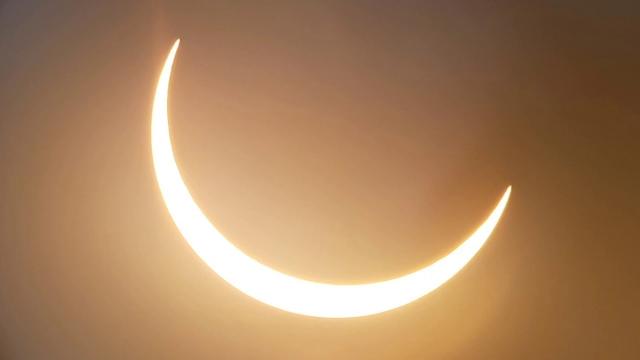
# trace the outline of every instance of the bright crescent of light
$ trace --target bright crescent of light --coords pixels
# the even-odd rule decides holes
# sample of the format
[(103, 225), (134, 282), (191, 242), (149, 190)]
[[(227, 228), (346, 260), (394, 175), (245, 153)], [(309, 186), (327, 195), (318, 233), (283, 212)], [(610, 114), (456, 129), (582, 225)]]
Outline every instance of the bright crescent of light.
[(412, 273), (393, 279), (379, 282), (354, 285), (341, 285), (313, 282), (282, 273), (264, 265), (245, 254), (226, 239), (206, 217), (191, 196), (181, 176), (173, 154), (168, 119), (167, 106), (168, 90), (172, 66), (179, 44), (177, 39), (166, 60), (156, 89), (152, 117), (152, 151), (156, 176), (163, 197), (170, 214), (181, 233), (193, 249), (219, 276), (244, 293), (264, 303), (289, 312), (318, 317), (339, 318), (363, 316), (387, 311), (407, 304), (434, 290), (451, 278), (469, 262), (484, 244), (497, 224), (509, 200), (511, 186), (507, 189), (494, 210), (480, 227), (465, 241), (449, 254), (430, 265)]

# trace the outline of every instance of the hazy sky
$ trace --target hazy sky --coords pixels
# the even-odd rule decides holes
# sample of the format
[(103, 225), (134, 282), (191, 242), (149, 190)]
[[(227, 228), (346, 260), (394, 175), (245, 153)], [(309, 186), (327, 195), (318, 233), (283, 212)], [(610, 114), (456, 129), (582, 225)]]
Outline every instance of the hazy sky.
[[(640, 6), (635, 2), (449, 2), (297, 1), (285, 2), (56, 2), (0, 1), (0, 358), (11, 359), (640, 359), (640, 266), (637, 259), (640, 248)], [(165, 208), (154, 178), (150, 147), (151, 98), (165, 56), (176, 37), (182, 38), (170, 91), (170, 117), (177, 160), (197, 203), (231, 241), (248, 254), (279, 270), (312, 280), (347, 283), (388, 279), (429, 264), (456, 246), (484, 219), (509, 183), (514, 187), (510, 205), (489, 242), (462, 272), (435, 292), (400, 309), (365, 318), (333, 320), (304, 317), (273, 309), (240, 293), (212, 272), (183, 240)]]

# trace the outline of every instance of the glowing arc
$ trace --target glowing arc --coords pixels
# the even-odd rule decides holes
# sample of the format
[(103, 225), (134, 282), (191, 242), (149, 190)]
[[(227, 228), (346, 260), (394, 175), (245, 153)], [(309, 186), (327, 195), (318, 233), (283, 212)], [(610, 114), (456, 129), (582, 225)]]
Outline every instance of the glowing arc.
[(172, 66), (181, 40), (177, 40), (172, 47), (163, 67), (155, 93), (152, 115), (152, 151), (156, 177), (167, 208), (178, 229), (199, 257), (214, 271), (226, 281), (247, 295), (264, 303), (289, 312), (311, 316), (337, 318), (364, 316), (387, 311), (407, 304), (429, 293), (450, 279), (471, 260), (484, 244), (499, 221), (508, 202), (511, 191), (510, 185), (490, 215), (471, 236), (449, 254), (430, 265), (417, 271), (397, 278), (379, 282), (354, 285), (341, 285), (313, 282), (282, 273), (264, 265), (245, 254), (226, 239), (207, 218), (192, 198), (182, 178), (174, 157), (171, 142), (167, 108), (168, 91)]

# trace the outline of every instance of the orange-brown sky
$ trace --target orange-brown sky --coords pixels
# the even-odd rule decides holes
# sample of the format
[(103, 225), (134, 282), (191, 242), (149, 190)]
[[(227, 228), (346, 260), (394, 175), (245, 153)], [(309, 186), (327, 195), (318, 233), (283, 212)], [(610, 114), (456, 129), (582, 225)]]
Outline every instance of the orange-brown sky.
[[(640, 268), (638, 264), (640, 208), (640, 7), (632, 2), (414, 2), (143, 2), (7, 2), (0, 5), (0, 359), (636, 359), (640, 357)], [(333, 320), (293, 315), (261, 304), (227, 285), (194, 254), (173, 224), (163, 204), (153, 174), (149, 134), (152, 94), (165, 56), (176, 37), (183, 39), (174, 69), (169, 103), (175, 149), (183, 175), (198, 203), (225, 235), (245, 252), (274, 268), (309, 279), (342, 283), (382, 280), (425, 266), (454, 248), (484, 219), (508, 184), (514, 187), (511, 203), (490, 241), (463, 271), (434, 293), (400, 309), (365, 318)]]

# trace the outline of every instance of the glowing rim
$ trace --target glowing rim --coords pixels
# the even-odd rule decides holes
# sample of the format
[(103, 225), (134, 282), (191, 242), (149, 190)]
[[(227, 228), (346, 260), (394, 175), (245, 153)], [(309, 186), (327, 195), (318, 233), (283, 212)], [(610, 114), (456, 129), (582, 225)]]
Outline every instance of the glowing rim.
[(166, 60), (156, 89), (152, 117), (152, 153), (157, 180), (168, 210), (179, 230), (196, 253), (205, 261), (208, 266), (226, 281), (247, 295), (264, 303), (289, 312), (311, 316), (337, 318), (363, 316), (383, 312), (408, 304), (437, 288), (453, 276), (468, 263), (484, 244), (497, 224), (507, 204), (511, 190), (510, 185), (493, 211), (485, 221), (469, 238), (450, 253), (433, 264), (415, 272), (393, 279), (379, 282), (354, 285), (339, 285), (314, 282), (297, 278), (277, 271), (264, 265), (245, 254), (226, 239), (209, 221), (192, 198), (181, 176), (173, 154), (167, 112), (167, 101), (171, 70), (180, 40), (176, 40)]

